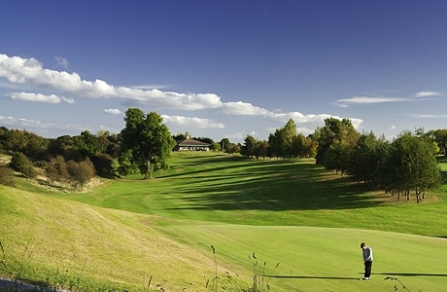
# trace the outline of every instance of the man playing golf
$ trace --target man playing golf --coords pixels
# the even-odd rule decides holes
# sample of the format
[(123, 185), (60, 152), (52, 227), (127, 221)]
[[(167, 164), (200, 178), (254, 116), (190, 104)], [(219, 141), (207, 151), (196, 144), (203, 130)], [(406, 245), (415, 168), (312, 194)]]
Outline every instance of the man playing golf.
[(360, 248), (362, 249), (364, 264), (365, 267), (364, 276), (361, 280), (369, 280), (371, 273), (372, 263), (373, 259), (372, 250), (369, 246), (366, 245), (366, 243), (361, 243)]

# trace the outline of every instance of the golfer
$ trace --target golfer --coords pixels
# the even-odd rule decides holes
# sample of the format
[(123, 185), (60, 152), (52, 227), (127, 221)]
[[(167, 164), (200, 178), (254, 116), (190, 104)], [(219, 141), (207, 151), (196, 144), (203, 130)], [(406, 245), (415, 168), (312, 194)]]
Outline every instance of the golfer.
[(361, 243), (360, 246), (361, 250), (362, 249), (364, 265), (365, 268), (364, 273), (364, 277), (360, 279), (362, 280), (368, 280), (370, 279), (372, 264), (373, 258), (372, 249), (364, 243)]

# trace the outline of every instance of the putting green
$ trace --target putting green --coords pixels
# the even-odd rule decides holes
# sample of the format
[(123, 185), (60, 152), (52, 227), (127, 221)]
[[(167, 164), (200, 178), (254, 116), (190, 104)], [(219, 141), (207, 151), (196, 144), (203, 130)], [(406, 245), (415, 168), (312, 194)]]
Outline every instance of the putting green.
[[(266, 261), (264, 278), (275, 291), (393, 291), (395, 284), (401, 291), (402, 285), (397, 280), (383, 280), (387, 277), (396, 278), (412, 291), (444, 291), (447, 283), (447, 243), (446, 239), (365, 230), (297, 227), (262, 227), (227, 225), (185, 225), (173, 227), (177, 234), (190, 239), (192, 245), (200, 246), (212, 254), (210, 244), (216, 248), (217, 263), (225, 268), (234, 269), (233, 273), (243, 274), (245, 272), (225, 263), (232, 263), (253, 272), (244, 275), (249, 283), (254, 272), (262, 274), (262, 269), (253, 269), (253, 251), (261, 267)], [(370, 281), (358, 281), (362, 277), (363, 265), (360, 246), (360, 242), (365, 242), (373, 248), (374, 259), (372, 275)], [(274, 270), (279, 261), (279, 267)]]

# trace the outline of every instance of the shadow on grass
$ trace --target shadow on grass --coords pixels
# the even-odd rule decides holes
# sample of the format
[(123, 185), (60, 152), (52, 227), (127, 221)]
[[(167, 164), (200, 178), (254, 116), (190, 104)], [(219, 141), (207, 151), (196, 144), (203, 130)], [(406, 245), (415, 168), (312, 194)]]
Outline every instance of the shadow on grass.
[(354, 280), (358, 281), (359, 280), (358, 276), (357, 278), (351, 277), (347, 277), (329, 276), (299, 276), (301, 275), (293, 276), (284, 276), (279, 275), (275, 276), (270, 276), (271, 278), (286, 279), (312, 279), (331, 280)]
[(364, 185), (351, 182), (350, 178), (342, 177), (313, 164), (290, 160), (278, 160), (274, 161), (243, 161), (214, 168), (208, 165), (202, 169), (163, 176), (165, 178), (175, 177), (179, 180), (191, 180), (191, 175), (194, 179), (194, 183), (182, 184), (175, 188), (175, 192), (183, 194), (185, 203), (179, 207), (171, 208), (171, 210), (183, 210), (187, 209), (200, 210), (268, 210), (273, 211), (298, 210), (339, 209), (366, 208), (373, 207), (383, 203), (370, 193), (367, 193)]
[(22, 292), (26, 291), (53, 292), (60, 292), (64, 291), (65, 292), (65, 290), (61, 290), (51, 287), (47, 287), (49, 286), (45, 283), (41, 282), (35, 283), (33, 284), (21, 281), (8, 279), (0, 278), (0, 291), (13, 291)]
[(392, 276), (396, 276), (415, 277), (447, 277), (447, 274), (441, 274), (423, 273), (397, 273), (395, 272), (391, 273), (387, 273), (383, 272), (385, 273), (371, 273), (377, 275)]

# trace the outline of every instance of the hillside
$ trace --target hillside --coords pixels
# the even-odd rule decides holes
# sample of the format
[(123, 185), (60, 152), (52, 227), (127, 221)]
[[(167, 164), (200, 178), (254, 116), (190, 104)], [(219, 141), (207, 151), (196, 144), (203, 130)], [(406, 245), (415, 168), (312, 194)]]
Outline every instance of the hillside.
[[(89, 192), (80, 194), (65, 194), (39, 188), (22, 178), (17, 178), (18, 189), (0, 185), (0, 211), (2, 222), (0, 237), (4, 250), (5, 265), (0, 265), (0, 276), (15, 278), (79, 290), (95, 290), (126, 289), (131, 291), (146, 290), (148, 285), (158, 291), (213, 291), (212, 280), (217, 273), (219, 277), (219, 292), (230, 276), (234, 287), (249, 287), (255, 273), (275, 291), (364, 291), (358, 280), (362, 269), (358, 246), (359, 242), (366, 241), (374, 248), (377, 261), (373, 269), (374, 280), (367, 291), (390, 291), (394, 284), (383, 280), (386, 276), (397, 277), (410, 287), (430, 291), (439, 291), (444, 285), (446, 276), (443, 258), (447, 259), (447, 231), (445, 216), (446, 203), (442, 189), (432, 194), (421, 204), (410, 202), (398, 202), (388, 194), (366, 192), (362, 187), (314, 165), (309, 161), (246, 161), (238, 158), (204, 153), (175, 154), (171, 171), (159, 174), (154, 180), (143, 180), (137, 176), (111, 181)], [(429, 235), (433, 237), (415, 236), (410, 233)], [(254, 266), (254, 252), (259, 266)]]
[[(154, 286), (158, 284), (172, 291), (172, 287), (184, 287), (194, 285), (194, 290), (200, 291), (200, 285), (205, 286), (203, 275), (212, 275), (214, 269), (213, 262), (199, 251), (165, 237), (157, 226), (166, 220), (158, 217), (95, 207), (80, 203), (52, 198), (6, 187), (0, 185), (0, 206), (2, 222), (1, 239), (7, 271), (1, 269), (4, 276), (11, 276), (20, 271), (20, 278), (29, 280), (44, 279), (51, 273), (54, 278), (48, 280), (53, 284), (60, 282), (61, 278), (67, 278), (65, 283), (60, 283), (66, 287), (69, 281), (77, 281), (78, 277), (82, 276), (81, 286), (100, 280), (114, 288), (121, 282), (125, 288), (130, 284), (140, 288), (147, 284), (150, 277), (154, 278)], [(185, 277), (175, 277), (179, 272)], [(189, 267), (196, 267), (192, 271)], [(9, 270), (12, 274), (8, 275)]]

